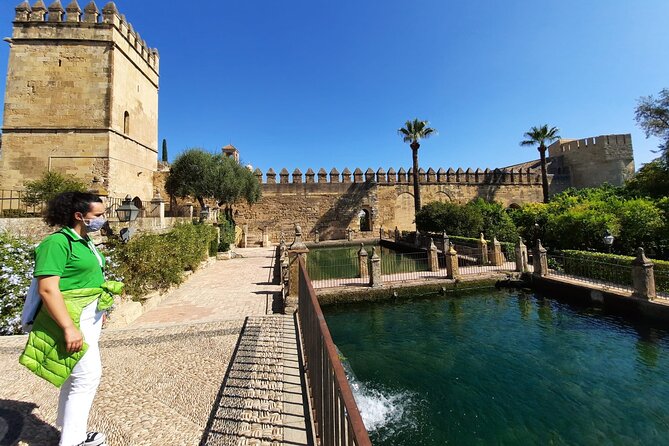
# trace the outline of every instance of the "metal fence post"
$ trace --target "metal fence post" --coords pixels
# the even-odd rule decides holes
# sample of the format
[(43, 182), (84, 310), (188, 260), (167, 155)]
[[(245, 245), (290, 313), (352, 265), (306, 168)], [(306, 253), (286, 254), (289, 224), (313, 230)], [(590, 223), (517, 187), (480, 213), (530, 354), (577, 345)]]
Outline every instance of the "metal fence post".
[(654, 267), (652, 261), (645, 256), (644, 249), (640, 247), (637, 250), (637, 257), (633, 260), (632, 264), (633, 296), (648, 300), (653, 300), (656, 296), (656, 292), (654, 274)]

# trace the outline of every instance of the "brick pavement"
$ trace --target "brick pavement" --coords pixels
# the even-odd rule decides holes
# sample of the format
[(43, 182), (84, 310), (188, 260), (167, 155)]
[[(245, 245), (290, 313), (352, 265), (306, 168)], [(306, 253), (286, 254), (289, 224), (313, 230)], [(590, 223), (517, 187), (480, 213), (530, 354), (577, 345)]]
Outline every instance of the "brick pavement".
[[(260, 248), (239, 250), (242, 258), (218, 262), (206, 269), (194, 273), (184, 285), (167, 296), (160, 305), (146, 313), (127, 328), (104, 330), (101, 341), (103, 377), (89, 420), (89, 428), (106, 432), (109, 446), (170, 445), (254, 445), (309, 444), (304, 406), (299, 403), (303, 396), (293, 315), (272, 315), (272, 301), (279, 288), (271, 283), (273, 250)], [(17, 358), (25, 342), (26, 336), (0, 337), (0, 444), (57, 445), (58, 433), (54, 426), (58, 390), (36, 377), (18, 364)], [(273, 404), (259, 404), (257, 396), (272, 392)]]

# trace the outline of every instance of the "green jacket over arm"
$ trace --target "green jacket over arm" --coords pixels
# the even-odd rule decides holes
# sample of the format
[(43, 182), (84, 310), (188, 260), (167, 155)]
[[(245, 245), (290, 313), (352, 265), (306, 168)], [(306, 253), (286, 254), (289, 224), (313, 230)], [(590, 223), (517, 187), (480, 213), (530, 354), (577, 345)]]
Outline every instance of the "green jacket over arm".
[[(63, 330), (51, 317), (46, 309), (42, 307), (35, 320), (24, 351), (18, 361), (38, 376), (59, 387), (63, 384), (70, 375), (75, 366), (89, 348), (85, 342), (80, 352), (67, 352)], [(113, 295), (121, 294), (124, 285), (119, 282), (109, 281), (104, 283), (98, 288), (85, 288), (63, 291), (61, 292), (69, 314), (78, 329), (83, 309), (97, 299), (98, 301), (97, 308), (99, 312), (109, 309), (114, 304)]]

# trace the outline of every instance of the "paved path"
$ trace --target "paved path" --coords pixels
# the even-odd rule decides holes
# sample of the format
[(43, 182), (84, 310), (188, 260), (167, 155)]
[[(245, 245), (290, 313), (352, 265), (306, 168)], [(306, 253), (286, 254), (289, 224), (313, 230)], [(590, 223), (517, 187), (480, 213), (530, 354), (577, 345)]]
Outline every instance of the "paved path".
[[(273, 250), (254, 248), (239, 251), (243, 258), (218, 262), (194, 275), (156, 308), (146, 313), (127, 328), (104, 330), (101, 342), (103, 377), (89, 421), (89, 428), (106, 432), (109, 446), (177, 445), (310, 445), (306, 429), (302, 375), (299, 363), (293, 315), (272, 314), (274, 295), (279, 289), (271, 283)], [(25, 341), (25, 336), (0, 337), (0, 444), (57, 445), (58, 433), (54, 427), (57, 398), (57, 389), (35, 377), (16, 362)]]

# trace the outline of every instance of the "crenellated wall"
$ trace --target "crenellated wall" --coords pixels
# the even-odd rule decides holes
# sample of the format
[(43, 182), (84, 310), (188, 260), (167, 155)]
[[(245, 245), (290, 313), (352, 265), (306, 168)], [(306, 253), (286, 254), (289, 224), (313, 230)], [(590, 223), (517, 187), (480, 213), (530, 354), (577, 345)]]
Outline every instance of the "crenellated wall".
[(633, 154), (632, 139), (630, 134), (612, 134), (576, 140), (559, 140), (548, 147), (549, 163), (549, 171), (559, 174), (566, 174), (570, 176), (571, 186), (579, 188), (588, 187), (595, 187), (605, 182), (617, 186), (622, 185), (625, 181), (633, 176), (635, 168)]
[[(379, 228), (407, 230), (414, 230), (413, 171), (403, 169), (351, 170), (347, 168), (342, 170), (332, 169), (328, 172), (321, 168), (316, 172), (310, 168), (303, 174), (298, 168), (291, 172), (284, 168), (277, 173), (272, 168), (264, 173), (257, 168), (254, 173), (262, 185), (262, 200), (252, 206), (243, 204), (235, 206), (235, 221), (239, 225), (248, 227), (249, 243), (260, 242), (263, 231), (268, 231), (271, 242), (279, 242), (282, 231), (287, 237), (292, 233), (295, 224), (299, 224), (307, 238), (313, 240), (317, 230), (321, 240), (345, 238), (349, 229), (354, 230), (354, 237), (368, 237), (377, 234)], [(435, 201), (464, 203), (479, 197), (500, 202), (507, 206), (542, 200), (541, 178), (538, 170), (525, 169), (493, 170), (434, 169), (430, 168), (426, 171), (420, 169), (421, 195), (424, 204)], [(371, 232), (360, 232), (360, 212), (367, 212), (371, 218)], [(551, 181), (558, 179), (552, 176)]]
[(74, 0), (65, 7), (57, 0), (46, 7), (43, 1), (38, 0), (31, 7), (27, 0), (17, 6), (10, 47), (6, 88), (2, 143), (0, 158), (0, 189), (22, 189), (24, 182), (39, 177), (44, 171), (53, 170), (69, 173), (90, 184), (96, 176), (113, 196), (123, 196), (128, 193), (148, 197), (153, 196), (152, 177), (157, 168), (159, 58), (158, 51), (149, 47), (111, 1), (101, 11), (93, 0), (83, 8)]

